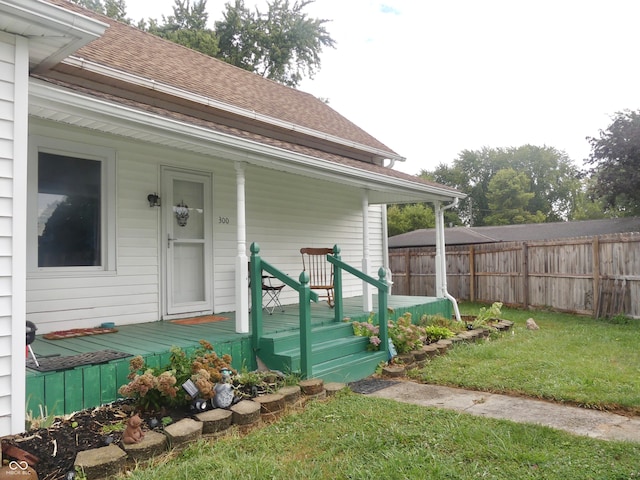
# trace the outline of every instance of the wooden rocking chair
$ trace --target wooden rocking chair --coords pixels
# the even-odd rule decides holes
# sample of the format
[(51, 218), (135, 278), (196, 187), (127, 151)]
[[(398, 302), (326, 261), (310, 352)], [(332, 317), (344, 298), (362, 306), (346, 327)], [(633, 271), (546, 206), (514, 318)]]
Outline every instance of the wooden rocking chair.
[(327, 254), (333, 254), (333, 248), (313, 248), (308, 247), (300, 249), (303, 263), (303, 270), (309, 274), (310, 280), (310, 290), (326, 290), (326, 295), (318, 295), (322, 298), (327, 298), (328, 306), (334, 307), (334, 273), (333, 264), (326, 260)]

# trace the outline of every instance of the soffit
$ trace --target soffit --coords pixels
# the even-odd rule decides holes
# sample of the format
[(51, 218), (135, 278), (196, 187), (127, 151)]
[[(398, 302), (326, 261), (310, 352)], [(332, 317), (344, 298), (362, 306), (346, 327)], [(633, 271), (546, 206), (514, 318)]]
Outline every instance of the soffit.
[(405, 173), (317, 149), (272, 138), (251, 132), (128, 99), (119, 98), (103, 92), (85, 91), (76, 85), (71, 90), (58, 82), (33, 79), (30, 85), (30, 114), (37, 117), (177, 149), (239, 161), (315, 178), (322, 178), (351, 187), (369, 190), (369, 203), (405, 203), (437, 201), (447, 202), (456, 197), (463, 198), (464, 194), (448, 187), (433, 183)]

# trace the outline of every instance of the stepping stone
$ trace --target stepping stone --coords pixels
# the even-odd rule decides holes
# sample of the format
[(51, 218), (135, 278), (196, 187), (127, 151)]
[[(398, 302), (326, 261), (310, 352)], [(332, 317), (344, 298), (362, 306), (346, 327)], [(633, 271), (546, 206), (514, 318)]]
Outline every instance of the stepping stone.
[(422, 347), (422, 351), (425, 352), (428, 357), (433, 357), (438, 356), (440, 352), (436, 344), (430, 344)]
[(260, 410), (261, 414), (275, 414), (279, 413), (283, 411), (285, 406), (285, 400), (283, 395), (279, 394), (267, 394), (255, 398), (252, 400), (260, 405)]
[(435, 343), (437, 349), (438, 349), (439, 353), (444, 354), (451, 347), (452, 343), (450, 340), (449, 340), (442, 339)]
[(325, 387), (326, 395), (330, 397), (333, 396), (340, 391), (348, 387), (347, 386), (347, 385), (343, 383), (337, 382), (330, 382), (325, 385)]
[(243, 400), (231, 407), (233, 424), (240, 426), (252, 425), (260, 421), (260, 417), (261, 405), (255, 401), (247, 400)]
[(178, 448), (183, 445), (191, 442), (201, 437), (203, 427), (203, 423), (194, 420), (189, 418), (185, 418), (164, 428), (169, 441), (171, 448)]
[(383, 376), (390, 377), (399, 377), (404, 376), (405, 372), (405, 366), (403, 365), (387, 365), (382, 368), (382, 372)]
[(416, 362), (420, 362), (424, 361), (427, 357), (427, 352), (421, 349), (422, 350), (416, 350), (411, 352)]
[(324, 389), (320, 392), (316, 394), (310, 395), (305, 396), (305, 401), (322, 400), (326, 399), (327, 395), (327, 391), (323, 388)]
[(202, 434), (213, 434), (224, 431), (230, 427), (232, 423), (233, 413), (229, 410), (219, 408), (200, 413), (195, 416), (197, 420), (203, 423)]
[(138, 461), (145, 461), (166, 451), (167, 447), (167, 438), (164, 434), (154, 431), (148, 431), (139, 443), (131, 444), (124, 444), (123, 447), (129, 458)]
[(106, 478), (110, 478), (116, 475), (124, 468), (127, 454), (122, 449), (113, 444), (105, 447), (78, 452), (75, 459), (74, 466), (79, 468), (84, 474), (87, 480), (92, 480)]
[(310, 379), (299, 382), (299, 385), (304, 395), (311, 396), (316, 395), (320, 393), (324, 390), (324, 383), (322, 379)]
[(283, 395), (286, 403), (291, 405), (299, 401), (301, 396), (301, 390), (300, 386), (296, 385), (294, 386), (289, 386), (279, 389), (276, 393)]

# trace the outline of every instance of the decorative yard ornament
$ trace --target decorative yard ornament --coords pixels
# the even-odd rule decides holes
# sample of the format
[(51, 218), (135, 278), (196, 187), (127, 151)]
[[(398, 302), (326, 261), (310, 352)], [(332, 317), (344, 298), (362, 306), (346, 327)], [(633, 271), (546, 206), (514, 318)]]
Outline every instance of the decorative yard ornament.
[(123, 433), (122, 441), (126, 444), (132, 444), (139, 443), (144, 437), (144, 433), (141, 428), (142, 420), (137, 414), (129, 418), (127, 425)]
[(215, 395), (212, 400), (215, 407), (220, 408), (226, 408), (232, 405), (234, 398), (234, 393), (232, 388), (230, 384), (226, 383), (219, 383), (214, 387)]
[(186, 226), (189, 215), (189, 207), (182, 201), (173, 208), (177, 221), (178, 225), (182, 227)]

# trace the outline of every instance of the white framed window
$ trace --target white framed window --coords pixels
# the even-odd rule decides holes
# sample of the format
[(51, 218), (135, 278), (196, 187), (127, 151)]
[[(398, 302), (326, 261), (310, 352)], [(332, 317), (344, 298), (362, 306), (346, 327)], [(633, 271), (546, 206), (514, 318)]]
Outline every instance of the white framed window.
[(115, 174), (116, 152), (112, 149), (41, 136), (31, 136), (29, 144), (28, 269), (30, 273), (55, 274), (83, 274), (115, 271)]

